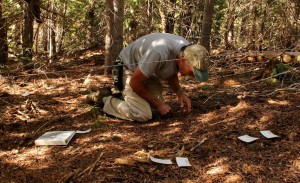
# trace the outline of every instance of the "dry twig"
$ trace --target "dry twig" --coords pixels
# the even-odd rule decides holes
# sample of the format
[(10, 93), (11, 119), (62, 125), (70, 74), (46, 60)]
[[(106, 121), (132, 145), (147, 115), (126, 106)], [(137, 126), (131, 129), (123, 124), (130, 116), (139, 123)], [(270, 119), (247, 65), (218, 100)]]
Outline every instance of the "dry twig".
[(79, 173), (78, 177), (82, 176), (82, 175), (88, 171), (89, 171), (88, 174), (90, 175), (96, 165), (100, 159), (103, 155), (105, 153), (101, 152), (99, 156), (95, 162), (91, 165), (86, 168), (85, 170), (80, 173)]

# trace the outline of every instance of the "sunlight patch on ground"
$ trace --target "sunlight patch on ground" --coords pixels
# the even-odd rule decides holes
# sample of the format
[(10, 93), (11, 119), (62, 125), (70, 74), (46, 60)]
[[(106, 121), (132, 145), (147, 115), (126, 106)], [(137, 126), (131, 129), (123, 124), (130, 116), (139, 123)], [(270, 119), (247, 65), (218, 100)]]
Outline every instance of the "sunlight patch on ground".
[(232, 79), (227, 79), (229, 80), (224, 81), (224, 86), (229, 87), (240, 88), (241, 87), (240, 82), (238, 82)]
[(222, 165), (214, 167), (213, 167), (205, 173), (212, 175), (223, 174), (227, 172), (228, 170), (228, 166), (226, 165)]
[(22, 138), (30, 136), (29, 133), (10, 133), (6, 135), (9, 135), (11, 137), (15, 137)]
[(206, 123), (216, 118), (217, 115), (216, 112), (210, 112), (204, 115), (202, 116), (204, 117), (199, 117), (199, 121), (200, 120), (205, 123)]
[(0, 149), (0, 158), (4, 157), (7, 153), (6, 151), (1, 151)]
[(229, 169), (229, 165), (225, 164), (225, 163), (227, 160), (227, 158), (222, 158), (220, 159), (219, 159), (213, 163), (208, 166), (210, 167), (209, 170), (205, 173), (209, 175), (214, 175), (225, 174)]
[(270, 120), (270, 116), (267, 114), (263, 115), (259, 120), (259, 121), (265, 123), (263, 122), (268, 122)]
[(168, 126), (172, 127), (179, 126), (183, 124), (182, 122), (175, 122), (168, 125)]
[[(46, 166), (50, 163), (48, 155), (47, 155), (51, 149), (52, 148), (46, 147), (48, 146), (45, 146), (41, 147), (31, 148), (21, 152), (18, 151), (20, 150), (13, 150), (9, 152), (12, 158), (5, 161), (8, 163), (16, 165), (21, 167), (24, 166), (35, 164), (38, 161), (42, 161), (45, 159), (47, 159), (47, 163), (41, 163), (40, 162), (41, 166), (37, 166), (38, 168), (36, 169), (46, 168), (49, 166)], [(31, 169), (33, 168), (28, 168)]]
[(95, 75), (91, 76), (89, 73), (87, 76), (86, 75), (82, 83), (82, 85), (83, 87), (88, 89), (92, 87), (100, 88), (100, 86), (104, 87), (106, 82), (108, 84), (112, 83), (111, 78), (112, 80), (112, 76), (110, 75)]
[[(77, 143), (80, 144), (88, 144), (94, 141), (98, 141), (99, 143), (108, 142), (106, 143), (113, 142), (118, 142), (124, 139), (128, 139), (133, 140), (133, 138), (131, 138), (132, 134), (128, 134), (124, 135), (118, 133), (114, 133), (108, 132), (106, 133), (97, 133), (97, 135), (92, 135), (92, 137), (81, 138), (76, 140)], [(78, 135), (80, 135), (79, 133)]]
[[(249, 124), (248, 123), (247, 128), (255, 130), (257, 128), (257, 124)], [(259, 127), (264, 128), (262, 126)]]
[(229, 109), (229, 112), (234, 113), (244, 110), (250, 108), (250, 107), (246, 102), (242, 101), (240, 101), (240, 103), (236, 106)]
[(267, 126), (265, 125), (268, 125), (268, 122), (271, 121), (272, 117), (272, 116), (273, 115), (268, 112), (267, 112), (258, 120), (257, 120), (255, 124), (256, 124), (255, 128), (258, 127), (261, 129), (263, 129)]
[(70, 96), (66, 97), (53, 97), (52, 99), (58, 102), (63, 103), (70, 104), (74, 104), (78, 102), (78, 99), (77, 98), (73, 98), (73, 96)]
[(300, 155), (299, 157), (292, 161), (292, 167), (290, 168), (294, 169), (295, 172), (300, 172)]
[(172, 128), (162, 133), (162, 135), (171, 135), (176, 133), (180, 133), (182, 129), (178, 127), (177, 128), (175, 127)]
[(144, 163), (149, 162), (148, 154), (145, 150), (141, 150), (139, 151), (138, 151), (132, 154), (127, 156), (123, 156), (118, 158), (116, 158), (114, 163), (116, 164), (127, 165), (132, 165), (136, 163), (137, 162)]
[(226, 176), (225, 181), (225, 183), (236, 183), (241, 182), (243, 178), (242, 177), (242, 176), (236, 174), (233, 174)]
[(285, 100), (283, 101), (278, 101), (271, 99), (269, 99), (268, 102), (269, 104), (278, 105), (290, 105), (290, 102)]
[(97, 78), (98, 79), (99, 85), (103, 83), (104, 82), (110, 83), (111, 81), (111, 77), (113, 76), (109, 76), (101, 75), (95, 78)]
[(263, 167), (260, 165), (247, 164), (243, 164), (242, 169), (243, 173), (247, 174), (248, 175), (257, 176), (259, 173), (260, 172), (263, 170)]
[(159, 122), (154, 122), (146, 124), (145, 125), (145, 126), (150, 127), (160, 126), (161, 124), (161, 122), (157, 121)]
[(141, 141), (143, 140), (139, 137), (126, 137), (128, 138), (125, 137), (126, 140), (130, 142), (137, 143)]

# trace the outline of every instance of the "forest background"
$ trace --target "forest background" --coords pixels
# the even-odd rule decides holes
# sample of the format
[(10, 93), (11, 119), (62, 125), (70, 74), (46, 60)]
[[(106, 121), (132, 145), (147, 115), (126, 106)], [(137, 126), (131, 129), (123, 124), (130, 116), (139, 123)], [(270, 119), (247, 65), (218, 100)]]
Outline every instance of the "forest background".
[(123, 46), (143, 35), (154, 32), (167, 32), (183, 36), (193, 43), (200, 43), (208, 48), (219, 49), (255, 50), (259, 51), (266, 50), (292, 50), (299, 46), (299, 0), (268, 0), (254, 1), (234, 0), (190, 1), (172, 0), (164, 1), (146, 0), (114, 1), (79, 0), (74, 1), (60, 0), (45, 1), (41, 0), (1, 0), (0, 13), (0, 48), (1, 58), (0, 62), (3, 66), (9, 60), (27, 62), (42, 57), (49, 61), (55, 57), (70, 53), (75, 50), (87, 49), (93, 47), (108, 51), (106, 55), (113, 54), (112, 58), (108, 58), (107, 64), (111, 64)]

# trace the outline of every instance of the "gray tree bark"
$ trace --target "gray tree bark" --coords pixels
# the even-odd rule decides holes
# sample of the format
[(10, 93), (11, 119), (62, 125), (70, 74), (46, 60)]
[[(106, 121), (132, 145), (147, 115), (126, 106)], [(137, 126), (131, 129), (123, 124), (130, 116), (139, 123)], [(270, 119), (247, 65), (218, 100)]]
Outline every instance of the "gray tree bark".
[(108, 67), (112, 65), (112, 49), (113, 39), (112, 41), (113, 35), (114, 17), (114, 12), (113, 1), (111, 0), (106, 0), (106, 10), (105, 19), (107, 27), (106, 31), (105, 42), (105, 67), (106, 65), (104, 72), (105, 75), (111, 74), (112, 70), (112, 68), (110, 67)]
[(4, 67), (7, 63), (8, 61), (8, 51), (7, 34), (7, 28), (6, 19), (2, 18), (2, 8), (1, 3), (2, 5), (2, 0), (0, 0), (0, 67)]
[(213, 21), (214, 5), (214, 0), (205, 0), (204, 12), (203, 19), (202, 28), (201, 45), (203, 45), (209, 52), (210, 48), (210, 38), (212, 25)]
[(115, 61), (118, 57), (119, 54), (123, 48), (123, 31), (124, 13), (124, 0), (114, 0), (114, 26), (113, 41), (112, 56), (112, 60)]

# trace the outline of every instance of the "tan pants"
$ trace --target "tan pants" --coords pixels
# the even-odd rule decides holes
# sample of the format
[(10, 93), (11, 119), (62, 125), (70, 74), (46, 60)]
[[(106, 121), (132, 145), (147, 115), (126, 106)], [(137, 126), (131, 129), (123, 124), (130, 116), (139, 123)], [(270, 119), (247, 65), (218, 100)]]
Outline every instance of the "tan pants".
[[(131, 120), (141, 122), (145, 122), (152, 119), (152, 111), (149, 103), (133, 91), (129, 84), (131, 77), (133, 73), (130, 69), (124, 69), (125, 71), (123, 75), (123, 80), (125, 83), (124, 89), (122, 95), (123, 93), (124, 100), (123, 100), (110, 96), (106, 98), (104, 107), (103, 109), (105, 113), (112, 115), (119, 118), (127, 120)], [(145, 86), (150, 92), (160, 100), (163, 101), (162, 92), (162, 86), (160, 80), (156, 78), (151, 78), (146, 81)]]

